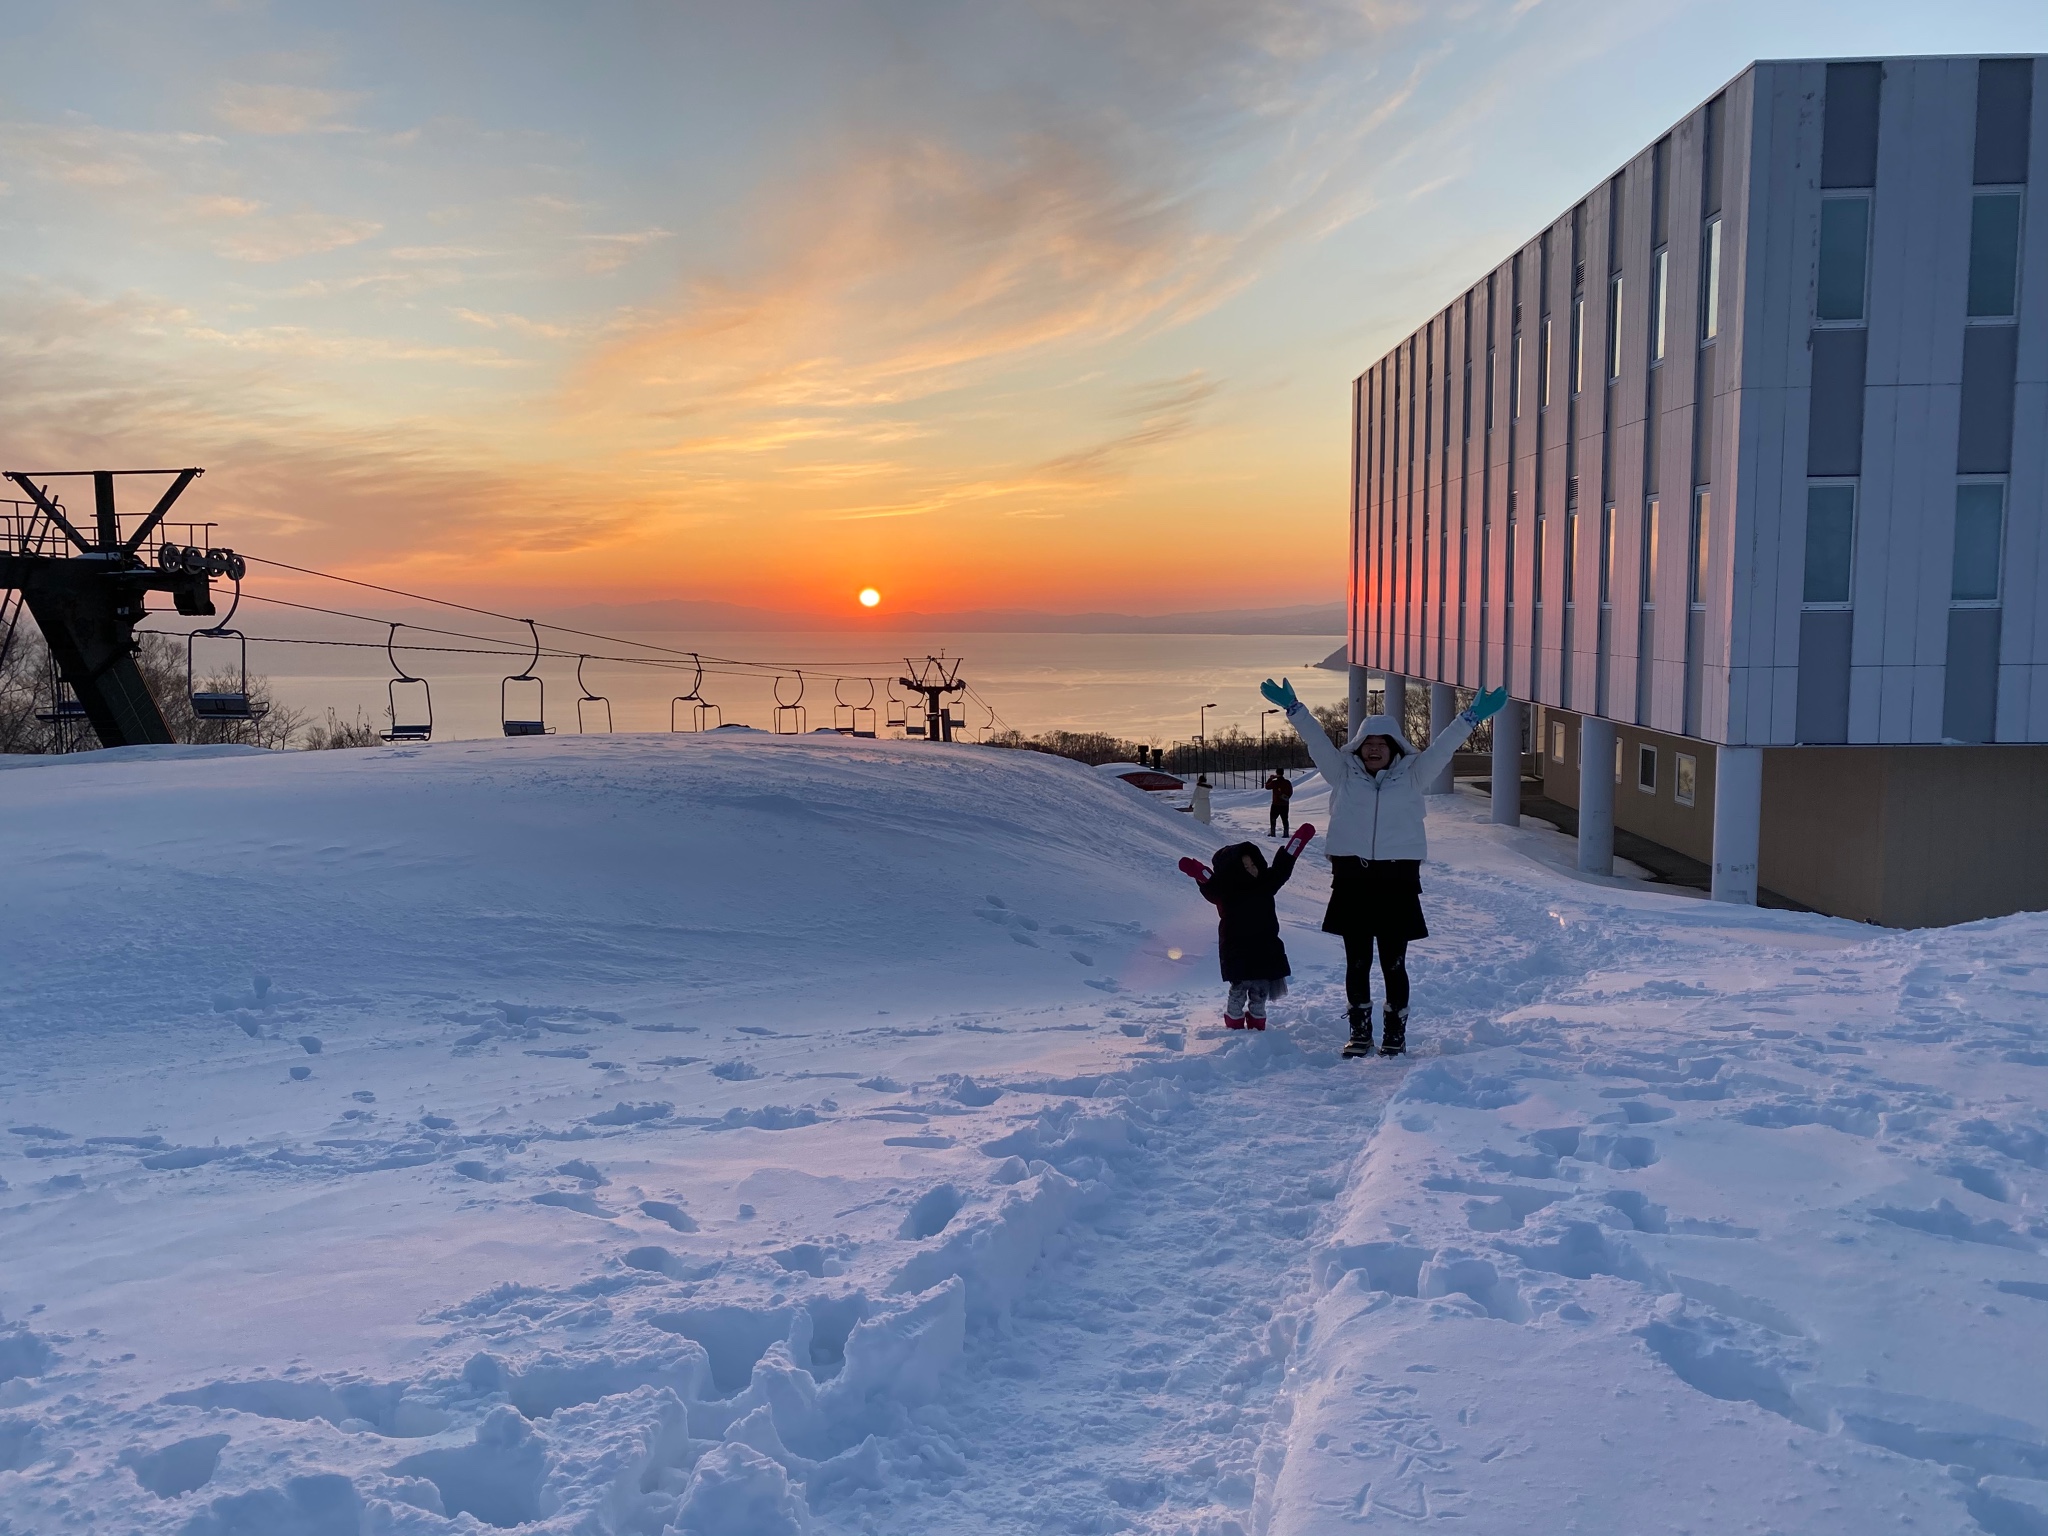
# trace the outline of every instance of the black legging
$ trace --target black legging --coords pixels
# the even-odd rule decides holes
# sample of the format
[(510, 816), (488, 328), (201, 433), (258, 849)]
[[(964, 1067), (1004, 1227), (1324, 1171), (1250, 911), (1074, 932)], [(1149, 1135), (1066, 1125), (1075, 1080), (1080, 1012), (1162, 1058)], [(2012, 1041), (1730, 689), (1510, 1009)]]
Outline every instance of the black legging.
[(1290, 833), (1288, 802), (1275, 800), (1271, 805), (1269, 812), (1269, 837), (1275, 835), (1274, 828), (1276, 821), (1281, 834)]
[[(1346, 989), (1348, 1003), (1355, 1007), (1369, 1007), (1371, 1002), (1371, 973), (1374, 939), (1371, 935), (1348, 935), (1344, 936), (1346, 960)], [(1406, 941), (1381, 937), (1377, 941), (1388, 1009), (1397, 1014), (1404, 1013), (1409, 1003), (1410, 985), (1405, 966)]]

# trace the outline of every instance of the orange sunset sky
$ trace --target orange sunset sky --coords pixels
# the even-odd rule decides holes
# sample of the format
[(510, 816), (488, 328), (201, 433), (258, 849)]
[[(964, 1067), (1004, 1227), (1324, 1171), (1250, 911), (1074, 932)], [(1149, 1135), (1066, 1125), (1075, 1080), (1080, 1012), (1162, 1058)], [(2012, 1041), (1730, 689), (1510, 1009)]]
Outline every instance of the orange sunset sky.
[(1389, 343), (1754, 56), (2042, 47), (2039, 4), (1488, 3), (1274, 0), (1107, 4), (263, 4), (12, 3), (0, 15), (0, 468), (199, 463), (209, 472), (186, 502), (243, 550), (457, 595), (552, 604), (702, 597), (849, 618), (866, 584), (898, 611), (1011, 606), (1144, 612), (1331, 600), (1343, 592), (1348, 381)]

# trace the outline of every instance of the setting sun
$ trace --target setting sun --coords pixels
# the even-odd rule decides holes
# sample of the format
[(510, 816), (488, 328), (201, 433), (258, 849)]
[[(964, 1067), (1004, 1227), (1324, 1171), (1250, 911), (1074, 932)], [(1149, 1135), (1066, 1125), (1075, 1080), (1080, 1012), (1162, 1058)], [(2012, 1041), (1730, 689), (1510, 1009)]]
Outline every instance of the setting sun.
[(858, 600), (863, 607), (873, 608), (879, 605), (882, 597), (877, 589), (869, 587), (862, 589), (858, 595)]

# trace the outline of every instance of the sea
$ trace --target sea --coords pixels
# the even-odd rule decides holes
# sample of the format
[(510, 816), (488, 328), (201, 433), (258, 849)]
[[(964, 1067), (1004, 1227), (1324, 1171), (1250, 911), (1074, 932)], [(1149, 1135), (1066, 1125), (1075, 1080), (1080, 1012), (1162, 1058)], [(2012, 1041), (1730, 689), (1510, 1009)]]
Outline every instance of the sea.
[[(1342, 637), (1183, 634), (787, 632), (633, 632), (630, 644), (570, 639), (543, 631), (546, 650), (588, 646), (578, 682), (579, 656), (546, 654), (535, 668), (544, 723), (558, 733), (661, 732), (700, 724), (692, 692), (715, 709), (700, 721), (806, 732), (870, 720), (886, 729), (891, 689), (900, 701), (909, 693), (897, 680), (944, 664), (970, 686), (964, 698), (967, 740), (983, 739), (991, 730), (1103, 732), (1149, 745), (1168, 746), (1236, 726), (1256, 737), (1267, 705), (1257, 690), (1262, 678), (1287, 676), (1311, 705), (1342, 699), (1344, 674), (1316, 668)], [(396, 656), (407, 673), (426, 680), (435, 740), (499, 736), (505, 707), (517, 719), (535, 713), (536, 689), (503, 679), (526, 668), (508, 636), (505, 654), (477, 655), (422, 647), (471, 647), (473, 642), (404, 630)], [(273, 698), (322, 722), (331, 708), (341, 720), (387, 721), (393, 672), (382, 649), (286, 644), (260, 639), (263, 625), (251, 622), (248, 668), (267, 679)], [(201, 675), (235, 659), (234, 642), (200, 640)], [(399, 686), (401, 720), (417, 718), (422, 690)], [(689, 656), (705, 657), (701, 683)]]

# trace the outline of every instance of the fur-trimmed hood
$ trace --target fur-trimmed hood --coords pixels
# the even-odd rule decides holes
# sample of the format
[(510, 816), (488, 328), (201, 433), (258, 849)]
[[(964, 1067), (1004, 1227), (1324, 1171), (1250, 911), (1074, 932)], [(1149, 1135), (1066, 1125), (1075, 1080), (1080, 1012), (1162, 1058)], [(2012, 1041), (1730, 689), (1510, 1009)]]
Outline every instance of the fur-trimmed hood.
[(1343, 749), (1346, 753), (1355, 753), (1367, 737), (1377, 735), (1386, 737), (1393, 743), (1397, 756), (1414, 756), (1415, 750), (1392, 717), (1381, 713), (1366, 718), (1350, 736)]

